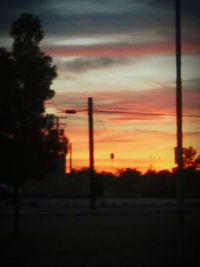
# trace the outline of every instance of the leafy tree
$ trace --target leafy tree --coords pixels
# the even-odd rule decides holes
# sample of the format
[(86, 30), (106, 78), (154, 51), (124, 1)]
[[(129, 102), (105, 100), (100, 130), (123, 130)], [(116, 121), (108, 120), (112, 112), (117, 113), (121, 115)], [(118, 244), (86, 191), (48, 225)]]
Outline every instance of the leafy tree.
[(5, 175), (0, 179), (9, 180), (20, 185), (28, 178), (43, 178), (52, 166), (53, 161), (58, 152), (65, 148), (59, 143), (58, 132), (54, 127), (54, 117), (45, 114), (45, 101), (54, 97), (54, 91), (50, 88), (53, 80), (56, 76), (56, 67), (53, 65), (52, 58), (41, 51), (39, 45), (44, 36), (39, 19), (30, 14), (22, 14), (12, 25), (10, 34), (14, 39), (12, 52), (8, 53), (4, 48), (0, 48), (0, 77), (1, 81), (0, 96), (0, 117), (1, 121), (0, 130), (0, 141), (2, 157), (2, 173)]
[(184, 147), (182, 151), (183, 163), (183, 168), (186, 169), (190, 169), (188, 168), (195, 169), (196, 169), (198, 164), (200, 164), (200, 155), (197, 155), (197, 150), (195, 149), (191, 146), (187, 147)]
[(137, 177), (141, 176), (141, 172), (137, 169), (135, 168), (131, 169), (133, 168), (126, 168), (124, 169), (119, 169), (118, 171), (118, 175), (124, 178), (128, 178)]

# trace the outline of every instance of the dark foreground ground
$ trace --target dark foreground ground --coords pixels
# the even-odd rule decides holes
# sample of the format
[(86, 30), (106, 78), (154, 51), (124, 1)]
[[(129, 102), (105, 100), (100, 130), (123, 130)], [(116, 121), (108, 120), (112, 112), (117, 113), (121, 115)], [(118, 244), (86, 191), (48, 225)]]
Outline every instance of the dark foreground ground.
[(99, 207), (95, 210), (90, 211), (89, 207), (69, 208), (65, 210), (54, 209), (54, 212), (41, 212), (38, 207), (32, 208), (31, 212), (24, 211), (21, 215), (20, 224), (21, 233), (18, 239), (13, 238), (13, 215), (2, 213), (0, 219), (0, 235), (1, 249), (0, 266), (53, 266), (57, 267), (62, 266), (73, 266), (90, 267), (107, 266), (111, 267), (142, 266), (154, 267), (175, 266), (186, 266), (191, 267), (195, 266), (200, 267), (200, 207), (187, 207), (185, 210), (185, 221), (184, 225), (180, 226), (177, 220), (176, 207), (170, 206), (142, 206), (133, 207), (127, 206), (115, 206)]

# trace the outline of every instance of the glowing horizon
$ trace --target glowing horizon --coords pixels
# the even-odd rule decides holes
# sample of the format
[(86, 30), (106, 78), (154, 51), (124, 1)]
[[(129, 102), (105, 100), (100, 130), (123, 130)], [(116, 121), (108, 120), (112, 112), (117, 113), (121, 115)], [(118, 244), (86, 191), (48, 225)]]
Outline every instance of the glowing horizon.
[[(111, 171), (120, 168), (137, 168), (142, 171), (151, 167), (157, 169), (170, 169), (174, 167), (174, 148), (176, 144), (176, 115), (175, 91), (176, 81), (175, 46), (175, 19), (174, 5), (171, 0), (150, 1), (130, 0), (110, 0), (106, 1), (80, 0), (75, 1), (67, 0), (56, 0), (37, 1), (32, 0), (28, 1), (22, 1), (20, 7), (14, 0), (12, 3), (2, 2), (2, 9), (0, 37), (0, 42), (10, 50), (11, 40), (8, 36), (10, 24), (23, 12), (33, 13), (39, 16), (45, 33), (45, 37), (41, 44), (41, 48), (44, 52), (52, 57), (57, 68), (58, 76), (52, 84), (52, 88), (56, 93), (55, 97), (49, 101), (55, 104), (55, 106), (48, 106), (48, 111), (55, 114), (59, 111), (65, 109), (75, 109), (79, 113), (67, 116), (66, 134), (73, 144), (73, 168), (78, 169), (89, 166), (87, 104), (87, 97), (93, 97), (94, 111), (95, 165), (97, 170)], [(183, 111), (183, 146), (193, 146), (200, 153), (200, 104), (200, 38), (199, 34), (200, 30), (199, 6), (199, 2), (195, 0), (188, 1), (182, 1), (182, 53)], [(109, 153), (115, 153), (115, 158), (112, 164)]]

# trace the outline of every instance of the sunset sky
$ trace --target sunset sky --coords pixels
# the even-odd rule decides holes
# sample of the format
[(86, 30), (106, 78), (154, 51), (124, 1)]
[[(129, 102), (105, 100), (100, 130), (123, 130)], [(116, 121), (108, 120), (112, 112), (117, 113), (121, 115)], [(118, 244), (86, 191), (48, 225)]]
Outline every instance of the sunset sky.
[[(150, 167), (160, 169), (174, 167), (174, 148), (176, 144), (176, 132), (175, 81), (176, 77), (175, 58), (174, 0), (39, 0), (8, 0), (1, 4), (0, 31), (0, 46), (10, 47), (12, 42), (9, 36), (9, 30), (12, 23), (23, 12), (28, 12), (39, 17), (46, 35), (41, 45), (43, 50), (52, 57), (57, 67), (58, 76), (51, 87), (56, 90), (56, 95), (47, 106), (49, 112), (57, 112), (64, 109), (77, 109), (77, 114), (67, 115), (67, 119), (60, 119), (61, 123), (66, 123), (66, 133), (73, 145), (73, 168), (88, 167), (88, 136), (87, 97), (93, 97), (94, 105), (95, 167), (99, 170), (113, 171), (119, 168), (137, 168), (143, 171)], [(200, 0), (182, 0), (182, 29), (183, 47), (182, 66), (183, 90), (183, 146), (191, 145), (200, 152), (200, 30)], [(111, 162), (110, 153), (115, 153), (115, 159)], [(56, 115), (63, 116), (60, 112)]]

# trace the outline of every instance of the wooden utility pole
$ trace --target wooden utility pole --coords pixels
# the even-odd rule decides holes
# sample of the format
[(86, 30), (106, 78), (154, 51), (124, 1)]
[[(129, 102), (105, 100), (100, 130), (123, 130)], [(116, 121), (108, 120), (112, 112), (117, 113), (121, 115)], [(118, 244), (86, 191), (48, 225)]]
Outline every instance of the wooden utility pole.
[(176, 113), (177, 135), (177, 146), (175, 150), (175, 154), (176, 161), (178, 168), (177, 192), (177, 198), (178, 218), (180, 223), (182, 223), (184, 219), (184, 201), (183, 195), (184, 191), (183, 170), (182, 148), (183, 147), (182, 140), (182, 89), (181, 68), (181, 0), (176, 0), (175, 12), (176, 16), (175, 23), (176, 21)]
[(69, 170), (71, 174), (72, 172), (72, 143), (70, 143), (69, 146)]
[(94, 138), (93, 121), (93, 100), (90, 96), (88, 99), (88, 116), (89, 134), (89, 163), (90, 181), (90, 205), (91, 209), (95, 209), (95, 189), (94, 172)]

